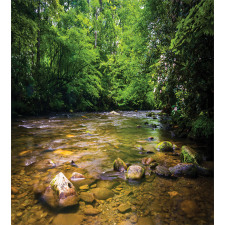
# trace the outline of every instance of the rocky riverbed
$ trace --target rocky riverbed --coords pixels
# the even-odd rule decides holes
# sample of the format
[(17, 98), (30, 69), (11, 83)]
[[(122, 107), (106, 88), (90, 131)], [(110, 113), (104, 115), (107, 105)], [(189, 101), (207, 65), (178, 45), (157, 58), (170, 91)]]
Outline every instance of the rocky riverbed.
[[(197, 152), (205, 147), (187, 139), (182, 139), (171, 136), (171, 132), (165, 130), (160, 122), (161, 114), (157, 111), (153, 111), (153, 114), (146, 116), (147, 112), (142, 111), (138, 112), (126, 112), (73, 114), (59, 115), (35, 118), (22, 118), (12, 122), (12, 159), (11, 192), (12, 224), (52, 224), (56, 225), (71, 224), (117, 224), (121, 225), (138, 224), (174, 224), (213, 224), (214, 219), (213, 166), (213, 161), (202, 155), (203, 161), (199, 163), (183, 162), (182, 157), (183, 146), (187, 146)], [(182, 172), (177, 173), (173, 172), (178, 166), (179, 170), (185, 163), (194, 168), (195, 176), (187, 176), (186, 170), (182, 168)], [(52, 185), (62, 185), (67, 185), (66, 188), (54, 189)], [(46, 190), (51, 186), (56, 192), (48, 192), (46, 201)], [(114, 164), (118, 157), (122, 162), (120, 166)], [(166, 151), (162, 150), (160, 142), (166, 144)], [(69, 196), (76, 195), (71, 201), (64, 200)], [(64, 174), (59, 176), (62, 181), (56, 182), (57, 174)]]

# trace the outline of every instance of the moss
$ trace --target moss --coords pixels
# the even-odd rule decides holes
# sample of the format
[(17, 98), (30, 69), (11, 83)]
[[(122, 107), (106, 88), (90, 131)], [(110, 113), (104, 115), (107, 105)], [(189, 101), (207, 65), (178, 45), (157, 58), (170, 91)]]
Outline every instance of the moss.
[(127, 165), (126, 164), (122, 159), (118, 158), (115, 160), (114, 159), (113, 166), (114, 170), (116, 171), (120, 171), (121, 172), (123, 170), (127, 170)]
[(172, 143), (168, 141), (163, 141), (165, 142), (161, 142), (156, 146), (157, 150), (162, 151), (173, 151), (173, 147)]
[(181, 162), (190, 163), (198, 164), (199, 163), (201, 158), (200, 158), (199, 154), (192, 149), (192, 148), (186, 146), (182, 146), (181, 157)]

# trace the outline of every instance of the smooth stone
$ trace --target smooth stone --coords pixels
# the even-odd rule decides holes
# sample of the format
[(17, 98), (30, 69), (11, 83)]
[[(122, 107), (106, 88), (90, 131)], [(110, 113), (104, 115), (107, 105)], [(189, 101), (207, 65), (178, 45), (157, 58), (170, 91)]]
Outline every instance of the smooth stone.
[(101, 211), (98, 209), (92, 207), (94, 206), (91, 205), (86, 206), (83, 210), (85, 215), (96, 215), (100, 213)]
[(105, 188), (94, 188), (96, 189), (92, 189), (91, 191), (94, 195), (96, 199), (101, 200), (105, 200), (109, 198), (112, 198), (114, 195), (113, 191), (110, 190)]
[(13, 187), (11, 187), (11, 192), (12, 194), (16, 194), (20, 192), (19, 191), (17, 188)]
[(81, 192), (80, 195), (81, 200), (85, 201), (83, 202), (91, 203), (95, 200), (94, 195), (93, 193)]
[(84, 186), (80, 186), (79, 189), (82, 190), (88, 190), (89, 188), (89, 186), (87, 185), (82, 185)]
[(151, 164), (152, 162), (156, 162), (154, 161), (156, 160), (151, 157), (147, 157), (142, 159), (142, 164), (147, 165)]
[(117, 209), (120, 211), (118, 212), (124, 213), (131, 210), (131, 208), (129, 204), (121, 204)]
[(119, 186), (119, 182), (115, 181), (105, 180), (100, 180), (99, 182), (98, 180), (97, 187), (99, 188), (103, 188), (112, 189), (116, 187), (118, 184)]
[(57, 215), (53, 220), (52, 224), (55, 225), (81, 225), (83, 220), (84, 220), (84, 215), (79, 214), (75, 213), (61, 213)]
[(144, 177), (145, 173), (144, 167), (143, 169), (141, 166), (135, 165), (133, 165), (129, 167), (127, 171), (126, 177), (129, 179), (133, 179), (137, 180), (135, 179), (140, 179)]
[(198, 215), (199, 209), (199, 207), (197, 205), (195, 201), (191, 200), (184, 200), (183, 203), (182, 201), (180, 206), (182, 211), (186, 213), (185, 214), (188, 216), (186, 217), (193, 217), (197, 215)]
[(149, 217), (140, 217), (138, 220), (138, 221), (137, 225), (154, 225), (154, 224), (151, 218)]
[(70, 178), (71, 181), (75, 181), (81, 179), (85, 179), (84, 175), (80, 173), (76, 172), (73, 172)]
[(158, 165), (156, 168), (156, 169), (155, 173), (160, 176), (169, 177), (171, 174), (169, 170), (167, 170), (169, 169), (164, 166), (162, 166)]
[(170, 167), (169, 170), (173, 176), (178, 177), (182, 176), (187, 177), (197, 177), (198, 173), (198, 169), (197, 166), (191, 163), (180, 163), (173, 167)]
[(23, 214), (24, 213), (20, 212), (16, 214), (17, 217), (21, 217)]

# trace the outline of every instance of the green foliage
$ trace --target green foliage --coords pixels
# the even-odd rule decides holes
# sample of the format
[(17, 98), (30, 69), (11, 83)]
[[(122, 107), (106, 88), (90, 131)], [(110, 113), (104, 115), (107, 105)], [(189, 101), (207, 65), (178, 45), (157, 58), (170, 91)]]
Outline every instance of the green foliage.
[(213, 136), (214, 132), (214, 124), (212, 119), (207, 116), (207, 115), (202, 113), (202, 114), (199, 115), (196, 120), (193, 121), (192, 126), (191, 135), (192, 135), (197, 138), (208, 138)]
[[(204, 121), (212, 121), (213, 115), (213, 19), (213, 0), (181, 1), (159, 0), (120, 0), (116, 1), (102, 0), (87, 1), (83, 0), (39, 0), (35, 1), (23, 0), (12, 0), (12, 110), (14, 114), (38, 114), (53, 111), (91, 111), (117, 109), (145, 109), (168, 108), (172, 113), (172, 123), (178, 125), (181, 131), (192, 131), (195, 135), (210, 136), (212, 128), (206, 128)], [(201, 111), (207, 112), (207, 119), (198, 117)]]

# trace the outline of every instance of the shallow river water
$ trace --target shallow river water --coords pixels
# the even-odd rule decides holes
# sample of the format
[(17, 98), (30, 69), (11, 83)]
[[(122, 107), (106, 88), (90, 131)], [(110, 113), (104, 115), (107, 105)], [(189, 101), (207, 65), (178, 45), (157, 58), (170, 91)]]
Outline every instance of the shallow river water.
[[(56, 225), (91, 224), (129, 225), (134, 224), (145, 225), (152, 224), (161, 225), (168, 224), (175, 225), (188, 224), (193, 225), (214, 224), (214, 177), (207, 177), (187, 178), (181, 177), (174, 179), (161, 177), (150, 171), (146, 175), (140, 182), (132, 182), (122, 179), (120, 175), (109, 172), (113, 170), (113, 161), (118, 157), (130, 164), (141, 164), (142, 158), (151, 157), (158, 163), (167, 167), (174, 166), (180, 162), (180, 150), (183, 145), (188, 145), (195, 149), (205, 148), (187, 139), (177, 139), (171, 136), (171, 132), (162, 129), (159, 115), (154, 119), (146, 116), (146, 111), (138, 112), (119, 112), (121, 115), (113, 115), (109, 113), (79, 113), (42, 117), (18, 119), (12, 122), (11, 183), (12, 187), (11, 214), (12, 224), (52, 224)], [(69, 179), (74, 170), (81, 173), (87, 178), (81, 182), (73, 183), (79, 193), (84, 192), (91, 193), (93, 189), (105, 187), (113, 191), (114, 195), (106, 200), (95, 200), (91, 203), (80, 200), (78, 205), (61, 210), (52, 209), (42, 201), (40, 197), (35, 196), (33, 188), (36, 183), (48, 184), (60, 171)], [(154, 147), (161, 141), (170, 141), (178, 147), (173, 153), (166, 153), (158, 152)], [(37, 166), (43, 159), (50, 159), (57, 165), (53, 168), (42, 168)], [(94, 215), (85, 215), (84, 210), (89, 204), (101, 212)], [(120, 210), (121, 203), (128, 207), (124, 212)], [(149, 141), (148, 137), (154, 137), (153, 141)], [(77, 166), (71, 165), (72, 159)], [(84, 184), (86, 188), (80, 189)]]

